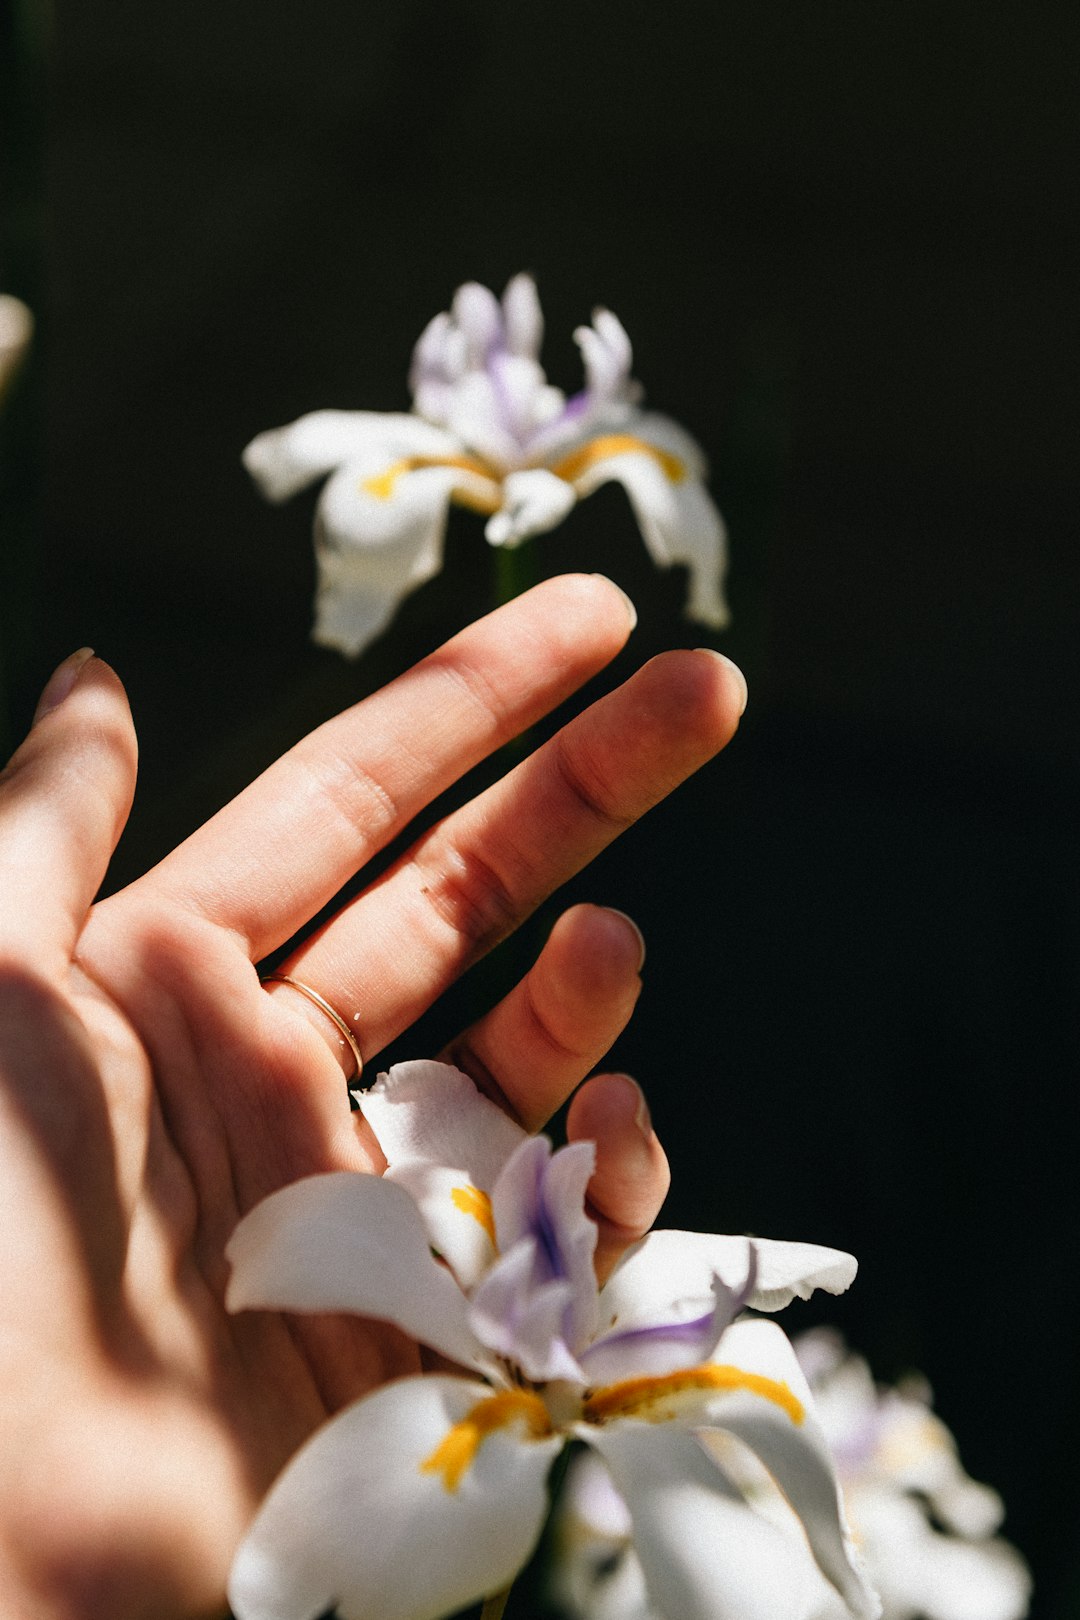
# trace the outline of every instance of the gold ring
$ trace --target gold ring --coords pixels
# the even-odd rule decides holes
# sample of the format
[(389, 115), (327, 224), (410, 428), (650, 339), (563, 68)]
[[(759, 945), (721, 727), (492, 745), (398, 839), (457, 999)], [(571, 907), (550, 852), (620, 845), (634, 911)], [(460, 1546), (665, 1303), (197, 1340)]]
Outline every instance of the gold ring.
[(347, 1077), (349, 1085), (360, 1079), (363, 1069), (363, 1056), (355, 1033), (343, 1017), (322, 995), (306, 984), (285, 974), (271, 973), (262, 978), (261, 984), (279, 983), (287, 985), (301, 994), (320, 1010), (333, 1024), (339, 1033), (340, 1044), (348, 1048), (355, 1062), (355, 1073)]

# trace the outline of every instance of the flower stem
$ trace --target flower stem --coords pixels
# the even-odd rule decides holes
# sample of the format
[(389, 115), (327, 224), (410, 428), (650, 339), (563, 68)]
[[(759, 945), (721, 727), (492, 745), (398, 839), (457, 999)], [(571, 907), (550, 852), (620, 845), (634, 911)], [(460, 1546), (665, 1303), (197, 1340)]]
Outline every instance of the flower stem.
[(522, 593), (537, 582), (537, 575), (532, 544), (526, 543), (513, 547), (504, 545), (494, 548), (496, 605), (503, 605)]

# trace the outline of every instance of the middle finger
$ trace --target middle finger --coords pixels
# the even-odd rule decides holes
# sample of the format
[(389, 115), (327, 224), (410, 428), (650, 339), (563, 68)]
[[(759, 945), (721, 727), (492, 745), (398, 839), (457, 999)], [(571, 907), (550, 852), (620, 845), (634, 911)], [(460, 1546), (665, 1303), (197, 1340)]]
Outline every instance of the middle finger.
[(367, 1059), (414, 1022), (468, 965), (510, 932), (554, 890), (725, 745), (736, 728), (746, 694), (741, 675), (721, 656), (701, 650), (663, 654), (644, 666), (623, 686), (598, 701), (497, 783), (427, 832), (373, 885), (346, 906), (293, 954), (280, 970), (316, 988), (347, 1020), (358, 1022)]

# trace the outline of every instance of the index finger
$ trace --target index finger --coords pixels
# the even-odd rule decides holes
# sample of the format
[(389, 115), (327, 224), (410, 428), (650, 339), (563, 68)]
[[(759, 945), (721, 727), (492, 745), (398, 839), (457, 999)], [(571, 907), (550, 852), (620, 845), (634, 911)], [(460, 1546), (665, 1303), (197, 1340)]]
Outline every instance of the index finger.
[(547, 581), (465, 629), (398, 679), (309, 734), (125, 894), (152, 887), (177, 904), (227, 928), (243, 940), (253, 960), (265, 957), (312, 918), (372, 855), (393, 838), (423, 807), (474, 765), (560, 703), (619, 653), (636, 619), (624, 592), (601, 575), (570, 575)]

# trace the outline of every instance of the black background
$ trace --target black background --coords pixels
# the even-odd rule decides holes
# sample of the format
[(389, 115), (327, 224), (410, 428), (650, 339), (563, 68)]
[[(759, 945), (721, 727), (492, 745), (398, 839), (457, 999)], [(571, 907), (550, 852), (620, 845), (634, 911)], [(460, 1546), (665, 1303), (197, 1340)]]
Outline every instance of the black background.
[[(5, 10), (6, 204), (0, 283), (36, 304), (42, 335), (7, 424), (7, 545), (1, 562), (10, 726), (19, 734), (51, 667), (89, 641), (127, 681), (143, 745), (141, 794), (109, 882), (134, 876), (297, 736), (491, 604), (495, 577), (478, 518), (453, 514), (445, 574), (410, 601), (387, 638), (357, 665), (309, 645), (312, 497), (266, 509), (238, 465), (252, 434), (319, 406), (407, 409), (406, 364), (419, 329), (463, 280), (536, 274), (549, 326), (544, 359), (555, 382), (578, 385), (571, 329), (602, 301), (627, 325), (650, 404), (681, 419), (705, 445), (731, 533), (733, 628), (714, 641), (747, 671), (751, 706), (730, 751), (568, 889), (632, 912), (650, 943), (641, 1011), (614, 1056), (646, 1085), (676, 1176), (664, 1224), (812, 1239), (853, 1249), (863, 1270), (846, 1300), (792, 1308), (786, 1326), (837, 1320), (883, 1378), (922, 1368), (971, 1471), (1006, 1495), (1008, 1533), (1034, 1563), (1039, 1616), (1080, 1616), (1077, 1214), (1078, 719), (1075, 40), (1048, 7), (670, 0), (662, 7), (482, 0), (306, 1), (59, 0), (52, 29), (13, 58), (16, 12)], [(578, 567), (612, 574), (637, 601), (639, 630), (600, 690), (659, 648), (705, 639), (678, 616), (684, 580), (652, 571), (620, 489), (595, 495), (522, 559), (536, 577)], [(517, 950), (481, 968), (390, 1056), (425, 1055), (509, 980), (556, 915), (550, 907)]]

